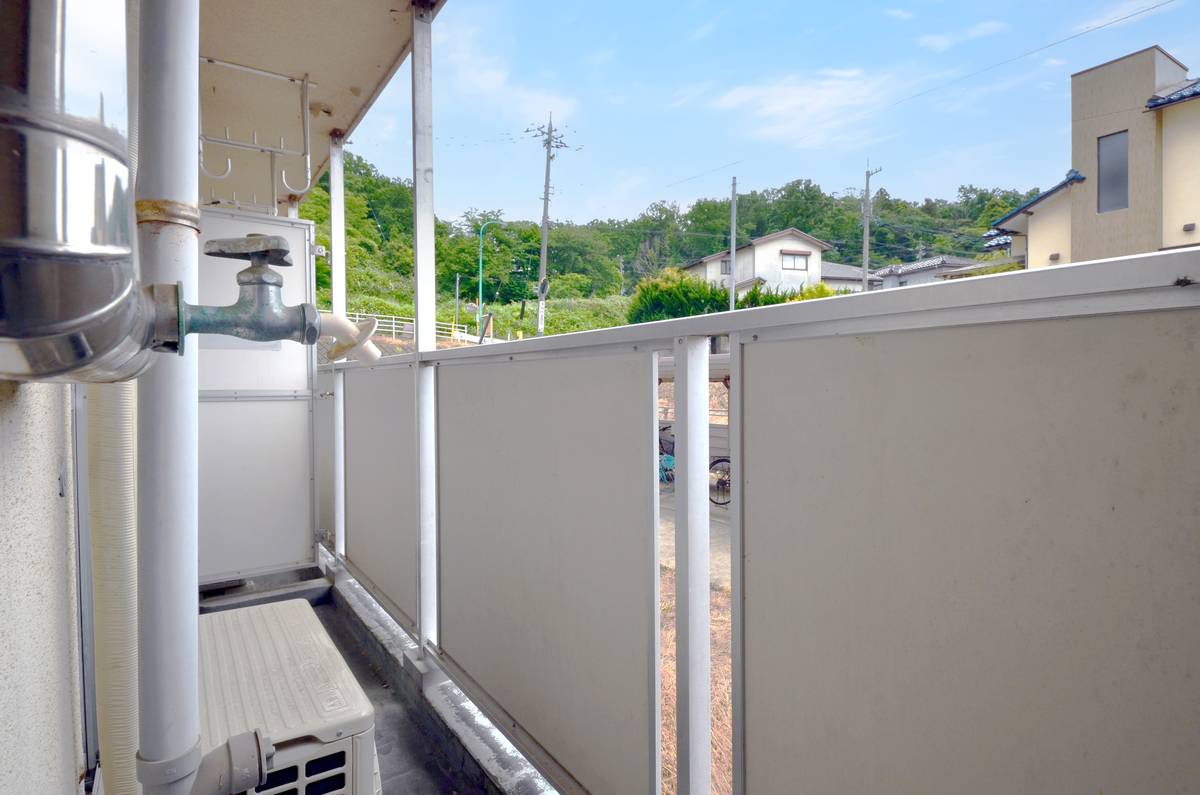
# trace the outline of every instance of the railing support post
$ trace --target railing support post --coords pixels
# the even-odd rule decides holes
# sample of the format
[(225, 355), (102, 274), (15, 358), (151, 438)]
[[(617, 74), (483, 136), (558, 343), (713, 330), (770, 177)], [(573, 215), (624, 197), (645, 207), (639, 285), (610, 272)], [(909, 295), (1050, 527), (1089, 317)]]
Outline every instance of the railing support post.
[[(336, 314), (346, 314), (347, 301), (346, 283), (343, 148), (343, 137), (336, 132), (330, 136), (329, 182), (330, 186), (330, 254), (332, 311)], [(334, 372), (333, 484), (334, 548), (338, 555), (345, 555), (345, 431), (344, 372), (339, 369)]]
[(676, 566), (675, 588), (676, 610), (677, 757), (678, 795), (709, 795), (711, 788), (711, 704), (710, 681), (709, 555), (709, 396), (709, 341), (708, 337), (677, 337), (674, 347), (676, 434), (676, 535), (675, 544)]
[(420, 650), (423, 656), (429, 644), (437, 645), (437, 521), (436, 376), (434, 363), (422, 361), (422, 353), (436, 351), (435, 239), (434, 234), (432, 112), (432, 51), (431, 28), (433, 9), (430, 0), (415, 0), (412, 6), (412, 115), (413, 167), (414, 332), (416, 353), (415, 386), (417, 461), (418, 582)]

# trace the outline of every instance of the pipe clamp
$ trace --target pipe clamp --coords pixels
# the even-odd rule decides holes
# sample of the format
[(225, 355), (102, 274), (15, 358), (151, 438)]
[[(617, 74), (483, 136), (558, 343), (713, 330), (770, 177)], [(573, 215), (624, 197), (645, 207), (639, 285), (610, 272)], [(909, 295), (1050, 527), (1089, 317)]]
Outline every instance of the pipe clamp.
[(137, 224), (155, 222), (179, 224), (199, 232), (200, 226), (200, 213), (198, 205), (162, 199), (144, 199), (135, 201)]
[(136, 761), (138, 781), (144, 785), (157, 786), (166, 785), (183, 779), (192, 774), (199, 768), (202, 758), (200, 738), (198, 736), (195, 743), (190, 749), (174, 759), (155, 761), (144, 760), (139, 750)]

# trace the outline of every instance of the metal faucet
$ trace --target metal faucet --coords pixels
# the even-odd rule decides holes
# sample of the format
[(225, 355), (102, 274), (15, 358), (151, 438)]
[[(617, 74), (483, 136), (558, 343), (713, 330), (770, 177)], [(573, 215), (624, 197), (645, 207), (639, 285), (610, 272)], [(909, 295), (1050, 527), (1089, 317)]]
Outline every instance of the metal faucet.
[[(159, 306), (174, 304), (178, 307), (176, 314), (169, 308), (158, 315), (152, 347), (159, 350), (182, 350), (185, 337), (191, 333), (220, 334), (256, 341), (290, 340), (309, 345), (314, 344), (320, 335), (320, 318), (313, 304), (285, 305), (282, 296), (283, 276), (270, 266), (292, 267), (287, 240), (281, 236), (251, 234), (244, 237), (212, 240), (204, 244), (204, 253), (211, 256), (247, 260), (252, 264), (237, 274), (239, 297), (235, 303), (227, 306), (192, 305), (184, 301), (178, 287), (173, 290), (167, 285), (151, 285), (151, 300)], [(174, 314), (178, 323), (170, 322)]]

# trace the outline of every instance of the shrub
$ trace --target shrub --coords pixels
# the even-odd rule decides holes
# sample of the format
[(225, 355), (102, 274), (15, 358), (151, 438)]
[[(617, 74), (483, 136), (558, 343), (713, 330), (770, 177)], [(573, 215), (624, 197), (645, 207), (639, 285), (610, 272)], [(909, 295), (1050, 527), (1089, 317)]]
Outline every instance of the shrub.
[(728, 295), (724, 289), (699, 278), (688, 275), (677, 269), (667, 268), (654, 277), (642, 280), (638, 285), (631, 302), (628, 317), (628, 323), (638, 323), (724, 311), (728, 306)]
[(817, 283), (811, 285), (807, 285), (800, 290), (772, 290), (757, 284), (738, 299), (737, 305), (739, 309), (756, 307), (819, 298), (834, 297), (837, 293), (824, 283)]

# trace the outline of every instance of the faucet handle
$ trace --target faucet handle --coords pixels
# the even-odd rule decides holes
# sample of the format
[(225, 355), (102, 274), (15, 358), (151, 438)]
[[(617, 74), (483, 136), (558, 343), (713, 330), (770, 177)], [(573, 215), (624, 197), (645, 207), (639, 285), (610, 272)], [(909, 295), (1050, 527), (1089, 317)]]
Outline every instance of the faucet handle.
[(257, 265), (293, 266), (290, 256), (290, 247), (285, 237), (274, 235), (249, 234), (243, 237), (208, 240), (204, 244), (204, 253), (210, 256), (248, 260)]

